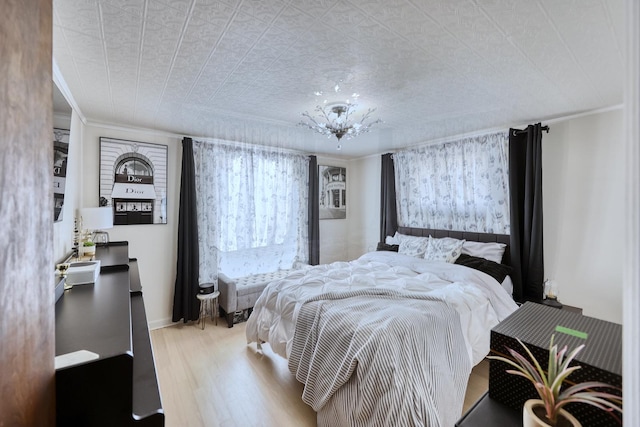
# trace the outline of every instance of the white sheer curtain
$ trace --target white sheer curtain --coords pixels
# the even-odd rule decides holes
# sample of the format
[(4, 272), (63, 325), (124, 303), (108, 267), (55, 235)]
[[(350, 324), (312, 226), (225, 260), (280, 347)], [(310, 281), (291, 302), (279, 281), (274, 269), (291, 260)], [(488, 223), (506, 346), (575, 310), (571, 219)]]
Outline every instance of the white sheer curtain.
[(200, 279), (202, 283), (216, 281), (218, 269), (231, 277), (289, 268), (297, 261), (306, 262), (308, 249), (307, 209), (308, 195), (308, 157), (301, 154), (265, 147), (243, 144), (235, 144), (224, 141), (194, 141), (194, 149), (200, 252)]
[(397, 197), (398, 221), (401, 226), (510, 234), (508, 182), (508, 132), (500, 132), (401, 151), (393, 154)]

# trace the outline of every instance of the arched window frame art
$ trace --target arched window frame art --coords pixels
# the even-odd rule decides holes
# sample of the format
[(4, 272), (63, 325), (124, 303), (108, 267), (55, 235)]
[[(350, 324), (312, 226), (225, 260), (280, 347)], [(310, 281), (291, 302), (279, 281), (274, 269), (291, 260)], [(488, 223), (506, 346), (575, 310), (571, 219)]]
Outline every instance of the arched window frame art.
[(149, 224), (167, 224), (167, 165), (168, 147), (164, 145), (104, 137), (100, 137), (100, 152), (99, 207), (108, 206), (112, 208), (114, 219), (114, 225)]

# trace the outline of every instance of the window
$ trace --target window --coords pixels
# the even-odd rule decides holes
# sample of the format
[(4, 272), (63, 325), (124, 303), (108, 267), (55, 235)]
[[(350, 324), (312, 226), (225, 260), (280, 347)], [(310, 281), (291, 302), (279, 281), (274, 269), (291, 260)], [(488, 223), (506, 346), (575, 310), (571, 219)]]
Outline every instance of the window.
[(398, 152), (393, 155), (396, 181), (398, 221), (401, 226), (510, 234), (508, 183), (508, 136), (506, 132), (475, 137)]
[(308, 157), (274, 148), (231, 144), (227, 142), (204, 142), (194, 141), (194, 151), (198, 200), (198, 223), (200, 239), (201, 282), (217, 277), (218, 269), (233, 277), (291, 267), (296, 260), (307, 262)]

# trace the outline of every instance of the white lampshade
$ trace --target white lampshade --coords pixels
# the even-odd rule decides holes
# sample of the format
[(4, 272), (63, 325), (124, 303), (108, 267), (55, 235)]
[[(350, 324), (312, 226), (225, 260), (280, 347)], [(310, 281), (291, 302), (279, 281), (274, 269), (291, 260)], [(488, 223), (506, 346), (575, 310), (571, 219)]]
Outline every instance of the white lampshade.
[(82, 225), (85, 230), (99, 230), (113, 228), (113, 212), (111, 207), (100, 207), (96, 208), (85, 208), (81, 209)]

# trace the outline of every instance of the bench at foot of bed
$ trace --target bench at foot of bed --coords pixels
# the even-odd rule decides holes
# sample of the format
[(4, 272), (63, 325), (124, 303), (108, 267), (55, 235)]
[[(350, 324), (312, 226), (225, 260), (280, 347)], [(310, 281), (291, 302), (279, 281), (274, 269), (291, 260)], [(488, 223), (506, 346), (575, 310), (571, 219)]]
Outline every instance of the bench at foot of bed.
[(251, 310), (264, 289), (271, 281), (286, 277), (293, 270), (277, 270), (279, 271), (250, 275), (237, 278), (231, 278), (222, 273), (219, 273), (218, 281), (220, 294), (220, 307), (224, 314), (229, 328), (233, 327), (235, 313), (241, 311), (248, 310), (247, 317), (251, 314)]

